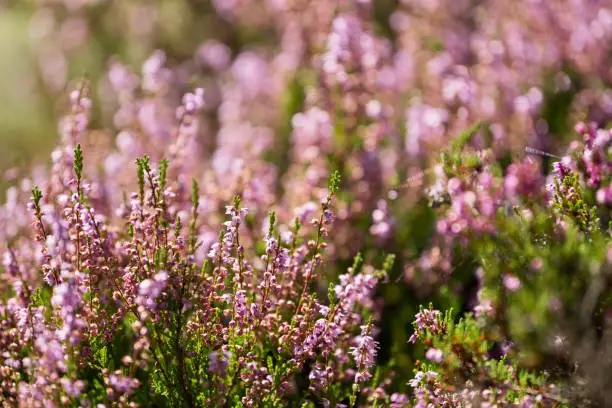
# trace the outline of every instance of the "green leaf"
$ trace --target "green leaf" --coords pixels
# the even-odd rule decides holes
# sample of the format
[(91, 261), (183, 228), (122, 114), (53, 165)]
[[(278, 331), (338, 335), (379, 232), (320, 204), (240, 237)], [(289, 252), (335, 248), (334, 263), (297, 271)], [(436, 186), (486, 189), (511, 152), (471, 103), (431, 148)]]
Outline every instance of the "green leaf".
[(77, 144), (75, 149), (74, 150), (73, 168), (79, 182), (81, 180), (83, 167), (83, 153), (81, 149), (81, 145)]
[(329, 180), (328, 187), (330, 194), (336, 194), (339, 190), (341, 182), (341, 176), (339, 171), (338, 170), (334, 170), (334, 171), (331, 175)]
[(469, 128), (460, 133), (452, 142), (451, 146), (451, 150), (453, 153), (457, 153), (461, 151), (471, 140), (486, 123), (482, 121), (479, 121)]

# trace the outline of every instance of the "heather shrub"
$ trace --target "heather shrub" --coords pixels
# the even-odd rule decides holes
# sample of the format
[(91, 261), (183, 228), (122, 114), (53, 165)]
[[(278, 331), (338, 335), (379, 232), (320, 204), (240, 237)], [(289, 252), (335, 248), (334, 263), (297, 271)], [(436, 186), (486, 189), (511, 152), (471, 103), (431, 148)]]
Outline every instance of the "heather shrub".
[[(482, 342), (480, 350), (487, 357), (521, 363), (521, 367), (538, 367), (553, 378), (569, 382), (566, 395), (585, 405), (592, 396), (595, 406), (609, 400), (604, 389), (579, 389), (577, 384), (594, 384), (588, 378), (597, 370), (605, 370), (609, 362), (606, 340), (609, 335), (609, 311), (610, 295), (606, 285), (611, 270), (610, 211), (603, 194), (610, 182), (610, 132), (591, 128), (583, 131), (584, 143), (572, 145), (571, 154), (553, 165), (554, 170), (546, 182), (535, 160), (528, 158), (512, 163), (503, 171), (496, 162), (487, 162), (487, 152), (443, 154), (441, 177), (447, 191), (430, 190), (441, 215), (436, 224), (437, 243), (409, 268), (410, 279), (421, 284), (433, 273), (437, 275), (436, 282), (456, 288), (465, 284), (465, 276), (459, 277), (447, 266), (473, 263), (476, 291), (468, 307), (473, 310), (480, 324), (467, 318), (462, 324), (469, 341)], [(445, 353), (443, 348), (436, 348), (436, 353), (428, 351), (429, 359), (442, 360)], [(446, 341), (446, 351), (457, 353), (457, 339), (453, 338), (450, 349)], [(594, 157), (598, 164), (588, 170), (584, 161)], [(454, 327), (447, 316), (444, 322), (436, 325)], [(591, 176), (595, 174), (604, 178), (593, 183)], [(502, 398), (509, 397), (503, 391), (508, 385), (501, 386)], [(501, 397), (489, 395), (492, 404)], [(434, 343), (430, 338), (426, 344), (431, 347)], [(519, 402), (506, 399), (505, 404)], [(543, 392), (538, 400), (547, 399)], [(467, 350), (477, 350), (474, 344)], [(512, 399), (521, 395), (509, 394)], [(439, 321), (441, 312), (435, 311)], [(456, 373), (449, 378), (456, 381)], [(519, 387), (512, 383), (509, 389)], [(477, 366), (488, 364), (480, 361)], [(558, 401), (550, 397), (548, 402)]]
[(24, 3), (22, 11), (30, 7), (37, 80), (30, 90), (61, 114), (49, 163), (13, 168), (5, 173), (6, 194), (0, 212), (0, 400), (4, 406), (369, 407), (606, 406), (612, 403), (607, 372), (611, 369), (612, 153), (609, 53), (612, 13), (606, 2), (319, 1), (163, 1), (146, 3), (107, 0)]

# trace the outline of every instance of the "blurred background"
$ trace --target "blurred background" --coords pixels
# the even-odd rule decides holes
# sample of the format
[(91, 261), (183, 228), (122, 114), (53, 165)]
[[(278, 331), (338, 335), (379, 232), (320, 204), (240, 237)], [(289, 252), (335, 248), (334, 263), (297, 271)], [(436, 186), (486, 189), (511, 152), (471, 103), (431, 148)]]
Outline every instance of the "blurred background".
[[(214, 34), (222, 39), (231, 35), (226, 26), (215, 16), (211, 2), (174, 0), (160, 1), (104, 1), (78, 0), (56, 1), (20, 0), (0, 2), (0, 152), (0, 171), (4, 176), (4, 182), (17, 176), (16, 167), (24, 168), (26, 164), (43, 162), (57, 140), (57, 118), (66, 111), (66, 95), (77, 79), (86, 76), (96, 85), (106, 71), (111, 58), (116, 58), (133, 67), (137, 67), (157, 48), (164, 48), (171, 60), (189, 59), (198, 45)], [(107, 123), (98, 104), (94, 116), (95, 125)], [(97, 90), (94, 85), (93, 93), (96, 98)]]
[[(165, 52), (167, 65), (184, 74), (179, 83), (187, 88), (194, 84), (203, 85), (216, 75), (202, 60), (231, 59), (246, 50), (254, 50), (265, 59), (273, 60), (280, 49), (285, 54), (293, 48), (298, 55), (292, 68), (296, 72), (311, 65), (310, 56), (323, 50), (333, 14), (344, 8), (363, 8), (371, 25), (368, 29), (386, 41), (395, 81), (401, 97), (394, 116), (398, 128), (417, 127), (416, 117), (423, 117), (423, 108), (441, 106), (451, 113), (447, 123), (460, 116), (461, 126), (487, 116), (500, 115), (508, 139), (536, 139), (537, 147), (551, 149), (551, 140), (565, 137), (575, 116), (605, 123), (612, 113), (612, 95), (609, 90), (611, 74), (609, 61), (612, 20), (609, 1), (545, 1), (523, 0), (517, 2), (422, 0), (337, 1), (333, 2), (289, 0), (0, 0), (0, 174), (9, 179), (17, 176), (14, 167), (44, 160), (57, 137), (57, 118), (66, 111), (68, 90), (84, 75), (91, 80), (94, 99), (93, 126), (100, 128), (111, 128), (114, 105), (109, 103), (107, 74), (113, 61), (120, 61), (138, 73), (144, 61), (158, 48)], [(459, 105), (465, 105), (470, 110), (469, 121), (460, 115)], [(242, 64), (240, 68), (247, 71), (254, 67)], [(405, 107), (418, 106), (404, 114)], [(443, 133), (456, 128), (448, 125)], [(406, 132), (407, 140), (415, 132)]]

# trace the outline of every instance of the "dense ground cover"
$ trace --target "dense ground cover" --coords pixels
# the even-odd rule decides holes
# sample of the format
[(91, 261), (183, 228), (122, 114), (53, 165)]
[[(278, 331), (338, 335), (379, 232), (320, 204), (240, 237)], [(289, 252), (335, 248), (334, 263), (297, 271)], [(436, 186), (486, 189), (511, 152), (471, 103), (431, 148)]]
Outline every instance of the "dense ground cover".
[(611, 406), (612, 334), (612, 131), (607, 128), (612, 112), (612, 9), (606, 1), (410, 1), (246, 0), (134, 2), (65, 0), (39, 3), (32, 10), (31, 36), (39, 63), (31, 92), (60, 103), (59, 138), (48, 165), (12, 169), (5, 174), (6, 200), (0, 208), (0, 399), (6, 407), (105, 406), (383, 407)]

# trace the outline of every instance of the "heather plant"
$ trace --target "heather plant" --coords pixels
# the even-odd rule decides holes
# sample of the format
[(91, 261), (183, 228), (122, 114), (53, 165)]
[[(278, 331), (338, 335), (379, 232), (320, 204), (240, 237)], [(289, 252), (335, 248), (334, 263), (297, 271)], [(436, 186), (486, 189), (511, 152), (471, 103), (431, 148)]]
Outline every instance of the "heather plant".
[(470, 315), (455, 322), (450, 311), (444, 314), (430, 307), (426, 309), (421, 309), (414, 323), (415, 332), (409, 341), (422, 343), (427, 349), (425, 354), (426, 360), (417, 365), (415, 376), (409, 383), (414, 389), (415, 406), (481, 406), (485, 405), (516, 406), (568, 406), (568, 402), (559, 396), (554, 386), (546, 384), (546, 379), (517, 368), (509, 354), (510, 348), (506, 345), (501, 349), (498, 356), (491, 355), (491, 337), (485, 328), (486, 324)]
[[(610, 263), (609, 211), (604, 193), (610, 178), (609, 158), (610, 132), (580, 125), (584, 143), (571, 146), (571, 155), (556, 163), (547, 185), (536, 161), (525, 158), (502, 168), (488, 151), (473, 151), (468, 143), (484, 126), (479, 124), (463, 132), (441, 156), (434, 188), (427, 193), (438, 214), (434, 249), (425, 251), (423, 257), (446, 256), (448, 265), (461, 265), (465, 258), (476, 264), (477, 295), (464, 297), (476, 313), (459, 319), (431, 308), (419, 310), (407, 347), (418, 341), (427, 347), (422, 361), (415, 361), (415, 375), (402, 386), (395, 381), (397, 366), (393, 359), (382, 365), (376, 363), (381, 308), (376, 299), (377, 285), (388, 286), (394, 258), (390, 255), (376, 270), (359, 253), (348, 270), (336, 278), (326, 264), (329, 236), (335, 225), (336, 199), (341, 192), (340, 172), (333, 172), (318, 204), (299, 209), (289, 225), (280, 224), (274, 211), (265, 218), (253, 217), (244, 206), (240, 189), (226, 206), (216, 239), (202, 252), (202, 230), (212, 226), (201, 221), (201, 200), (207, 196), (194, 178), (188, 192), (183, 174), (189, 168), (162, 158), (156, 165), (147, 154), (136, 159), (132, 185), (135, 189), (112, 214), (112, 198), (94, 192), (103, 185), (87, 179), (87, 153), (78, 142), (87, 132), (89, 102), (86, 82), (72, 94), (72, 111), (63, 121), (63, 142), (53, 155), (54, 165), (42, 190), (34, 185), (29, 202), (30, 227), (7, 237), (4, 260), (3, 334), (6, 347), (2, 397), (10, 404), (40, 406), (59, 403), (120, 405), (233, 406), (283, 406), (296, 404), (409, 406), (406, 386), (411, 386), (415, 405), (466, 405), (482, 403), (564, 406), (573, 401), (606, 401), (601, 386), (590, 381), (584, 346), (606, 355), (608, 293), (607, 286)], [(187, 94), (177, 112), (178, 156), (194, 135), (197, 92)], [(419, 271), (429, 264), (428, 274), (441, 273), (429, 286), (448, 287), (466, 280), (421, 259), (417, 265), (405, 264), (413, 285), (419, 285)], [(594, 388), (573, 389), (580, 378)], [(571, 286), (561, 279), (568, 268), (573, 280)], [(442, 299), (459, 300), (442, 289)]]
[[(269, 214), (265, 228), (256, 229), (238, 193), (225, 209), (226, 220), (202, 262), (197, 261), (200, 196), (199, 182), (192, 180), (191, 194), (177, 193), (181, 183), (167, 179), (173, 165), (164, 159), (155, 167), (148, 155), (136, 159), (136, 189), (119, 210), (116, 224), (99, 212), (83, 170), (87, 160), (80, 144), (68, 150), (84, 129), (76, 126), (82, 107), (89, 107), (84, 87), (74, 97), (65, 144), (60, 149), (65, 161), (58, 160), (44, 193), (34, 185), (30, 205), (35, 250), (8, 242), (5, 257), (3, 321), (7, 326), (3, 398), (6, 403), (27, 406), (75, 404), (190, 406), (279, 406), (310, 401), (335, 405), (345, 400), (355, 404), (388, 399), (381, 378), (372, 379), (377, 347), (375, 322), (379, 317), (372, 297), (377, 284), (390, 270), (394, 259), (389, 256), (379, 270), (365, 264), (359, 255), (352, 266), (326, 289), (320, 287), (327, 238), (334, 218), (333, 199), (341, 184), (339, 173), (332, 173), (326, 193), (305, 224), (296, 216), (283, 238), (274, 211)], [(300, 389), (299, 378), (309, 379), (307, 389)]]
[[(38, 3), (30, 25), (39, 69), (36, 86), (50, 102), (63, 97), (58, 142), (48, 165), (6, 172), (7, 196), (0, 210), (0, 352), (0, 399), (4, 406), (262, 406), (266, 407), (609, 406), (610, 368), (612, 149), (609, 54), (611, 10), (605, 1), (548, 2), (364, 1), (166, 1), (152, 2), (64, 0)], [(89, 64), (88, 77), (71, 83)]]
[[(437, 243), (406, 270), (408, 279), (416, 283), (465, 287), (466, 276), (456, 277), (451, 266), (471, 262), (476, 292), (467, 305), (481, 321), (479, 333), (490, 331), (487, 340), (496, 342), (499, 355), (502, 345), (512, 352), (502, 354), (504, 358), (517, 359), (525, 367), (540, 367), (573, 383), (591, 373), (585, 356), (601, 355), (602, 370), (608, 360), (605, 342), (610, 329), (607, 315), (610, 307), (609, 282), (611, 249), (609, 220), (610, 212), (603, 192), (610, 183), (610, 131), (580, 124), (576, 127), (584, 135), (583, 142), (572, 145), (569, 155), (555, 163), (547, 185), (536, 160), (528, 157), (509, 165), (504, 171), (486, 152), (452, 151), (442, 156), (440, 178), (435, 184), (432, 200), (440, 214), (436, 227)], [(605, 392), (591, 390), (597, 394), (591, 402), (596, 405), (609, 400)], [(583, 161), (593, 156), (602, 159), (590, 171)], [(591, 135), (598, 135), (597, 152), (592, 151)], [(586, 405), (584, 390), (576, 390), (578, 400)], [(593, 183), (592, 174), (603, 176), (601, 180)], [(445, 262), (432, 260), (433, 256), (446, 258)], [(438, 275), (432, 283), (431, 272)], [(485, 352), (492, 351), (483, 345)]]

